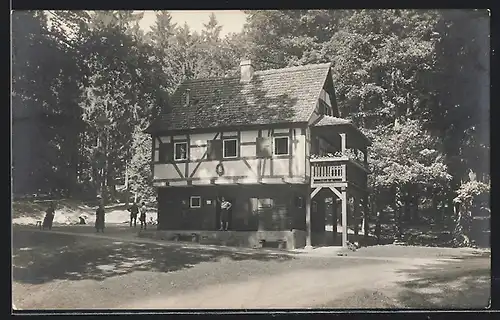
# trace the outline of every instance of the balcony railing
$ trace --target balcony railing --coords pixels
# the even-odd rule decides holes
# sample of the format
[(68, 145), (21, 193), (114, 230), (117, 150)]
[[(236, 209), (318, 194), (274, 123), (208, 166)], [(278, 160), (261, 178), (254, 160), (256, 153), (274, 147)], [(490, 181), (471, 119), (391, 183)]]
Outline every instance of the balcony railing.
[[(313, 185), (337, 182), (345, 182), (351, 179), (349, 176), (354, 174), (355, 175), (361, 173), (365, 175), (369, 172), (365, 165), (346, 156), (326, 156), (320, 157), (314, 156), (310, 158), (311, 170), (311, 184)], [(349, 167), (351, 172), (346, 172)]]
[(345, 164), (339, 164), (338, 161), (332, 161), (332, 159), (311, 159), (311, 168), (312, 184), (321, 183), (338, 182), (343, 181), (344, 176)]

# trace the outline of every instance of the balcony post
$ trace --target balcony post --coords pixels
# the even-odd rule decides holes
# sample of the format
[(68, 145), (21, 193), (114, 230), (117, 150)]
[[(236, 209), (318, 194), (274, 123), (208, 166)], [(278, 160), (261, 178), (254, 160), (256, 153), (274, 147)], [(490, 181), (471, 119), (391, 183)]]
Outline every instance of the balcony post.
[(308, 190), (307, 195), (305, 198), (306, 202), (305, 204), (306, 214), (305, 218), (306, 222), (306, 249), (310, 249), (312, 248), (311, 237), (311, 201), (312, 197), (311, 193), (311, 189), (309, 186)]
[(364, 230), (364, 236), (365, 240), (368, 240), (369, 236), (369, 224), (368, 220), (369, 216), (369, 207), (368, 200), (369, 198), (367, 193), (364, 197), (363, 202), (363, 212)]
[(341, 201), (342, 209), (342, 246), (343, 248), (347, 248), (347, 241), (348, 239), (347, 234), (348, 230), (347, 225), (347, 191), (345, 187), (342, 187), (342, 191), (341, 195), (342, 195)]
[(339, 134), (341, 138), (341, 151), (342, 155), (345, 155), (346, 153), (346, 134), (344, 133), (339, 133)]
[(359, 234), (359, 217), (360, 217), (359, 213), (360, 205), (360, 201), (359, 196), (355, 196), (354, 199), (354, 210), (353, 214), (354, 224), (354, 232), (357, 237)]

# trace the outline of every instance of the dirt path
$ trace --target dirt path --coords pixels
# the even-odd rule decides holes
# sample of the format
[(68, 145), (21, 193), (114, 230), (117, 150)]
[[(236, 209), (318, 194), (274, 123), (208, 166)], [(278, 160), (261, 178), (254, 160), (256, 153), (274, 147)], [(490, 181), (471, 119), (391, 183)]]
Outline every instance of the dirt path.
[[(190, 309), (203, 308), (226, 309), (343, 307), (348, 308), (384, 308), (411, 306), (413, 300), (420, 299), (419, 304), (427, 308), (434, 298), (445, 298), (454, 301), (481, 301), (475, 307), (488, 299), (482, 296), (489, 294), (487, 285), (482, 286), (475, 299), (470, 289), (484, 281), (484, 271), (489, 269), (488, 258), (471, 256), (472, 252), (426, 248), (376, 247), (363, 249), (342, 258), (326, 249), (303, 253), (290, 253), (238, 248), (206, 246), (191, 244), (164, 242), (136, 238), (133, 233), (79, 234), (63, 231), (41, 232), (33, 230), (18, 233), (18, 268), (30, 268), (37, 277), (48, 276), (50, 280), (35, 282), (21, 274), (13, 284), (14, 301), (19, 308), (39, 309), (50, 308), (73, 309), (79, 308), (92, 309)], [(72, 264), (63, 259), (48, 258), (44, 256), (68, 246), (77, 253), (64, 255), (72, 259)], [(47, 246), (35, 260), (28, 247), (35, 246), (29, 241)], [(449, 303), (439, 300), (433, 304), (441, 308)], [(445, 259), (460, 256), (466, 260)], [(450, 282), (459, 279), (456, 284)]]
[(209, 286), (197, 291), (173, 296), (165, 296), (152, 299), (143, 299), (130, 303), (117, 306), (117, 308), (148, 309), (173, 309), (182, 308), (195, 309), (199, 308), (220, 309), (290, 308), (310, 308), (321, 305), (359, 290), (388, 288), (394, 286), (396, 282), (405, 280), (406, 276), (396, 271), (403, 269), (415, 269), (422, 265), (430, 263), (432, 261), (421, 259), (407, 259), (391, 265), (386, 264), (347, 268), (339, 270), (302, 270), (274, 276), (266, 276), (244, 282), (222, 284)]

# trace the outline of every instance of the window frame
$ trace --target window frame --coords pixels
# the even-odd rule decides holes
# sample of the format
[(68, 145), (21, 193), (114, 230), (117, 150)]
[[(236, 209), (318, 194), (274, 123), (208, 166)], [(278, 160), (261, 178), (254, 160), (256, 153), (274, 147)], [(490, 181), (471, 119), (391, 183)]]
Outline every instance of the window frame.
[[(288, 136), (277, 136), (273, 137), (273, 155), (280, 156), (289, 156), (290, 154), (289, 145), (290, 141), (290, 137)], [(286, 148), (287, 152), (285, 153), (276, 153), (277, 144), (276, 141), (278, 139), (286, 139)]]
[[(222, 158), (225, 159), (231, 159), (238, 158), (239, 152), (239, 146), (238, 139), (236, 138), (226, 138), (222, 139)], [(226, 156), (226, 150), (225, 146), (227, 141), (235, 141), (236, 146), (235, 147), (235, 155), (233, 156)]]
[[(190, 208), (195, 209), (201, 208), (202, 204), (202, 201), (201, 196), (190, 196), (190, 200), (189, 202)], [(199, 200), (199, 204), (198, 206), (194, 206), (193, 203), (193, 199), (197, 199), (196, 198)]]
[[(270, 209), (274, 208), (274, 198), (262, 198), (258, 197), (257, 200), (257, 209), (259, 210)], [(269, 204), (264, 205), (263, 206), (262, 201), (269, 202)]]
[[(189, 146), (187, 141), (179, 141), (173, 143), (173, 157), (174, 161), (187, 161), (189, 156), (188, 154)], [(176, 154), (177, 149), (177, 145), (182, 145), (180, 144), (184, 144), (186, 149), (185, 150), (185, 158), (177, 158), (177, 152)]]

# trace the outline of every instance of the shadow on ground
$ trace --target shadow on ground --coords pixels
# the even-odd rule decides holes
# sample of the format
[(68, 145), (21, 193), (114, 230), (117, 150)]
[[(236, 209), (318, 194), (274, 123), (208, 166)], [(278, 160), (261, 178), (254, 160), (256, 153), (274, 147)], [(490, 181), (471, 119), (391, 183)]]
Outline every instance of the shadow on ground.
[(430, 264), (421, 266), (417, 269), (402, 269), (398, 271), (405, 280), (398, 281), (395, 287), (390, 286), (386, 288), (382, 287), (374, 289), (368, 288), (349, 293), (340, 298), (318, 306), (319, 308), (334, 309), (411, 309), (415, 310), (424, 309), (483, 309), (488, 306), (490, 295), (490, 257), (486, 254), (461, 258), (449, 259), (453, 261), (440, 264)]
[(185, 247), (177, 245), (163, 246), (152, 244), (113, 241), (113, 240), (52, 233), (46, 232), (25, 231), (13, 233), (13, 281), (34, 284), (39, 284), (55, 280), (82, 280), (86, 279), (103, 280), (109, 277), (125, 274), (135, 271), (146, 271), (169, 272), (192, 267), (199, 263), (216, 261), (223, 258), (238, 260), (283, 261), (293, 259), (291, 255), (258, 251), (250, 251), (240, 252), (226, 248), (196, 247)]
[(455, 309), (469, 308), (482, 309), (488, 307), (491, 290), (491, 259), (487, 256), (477, 256), (457, 259), (449, 263), (424, 266), (417, 270), (400, 270), (409, 276), (409, 280), (400, 283), (402, 289), (398, 295), (397, 300), (407, 308), (416, 309), (431, 308), (446, 309), (450, 308)]

